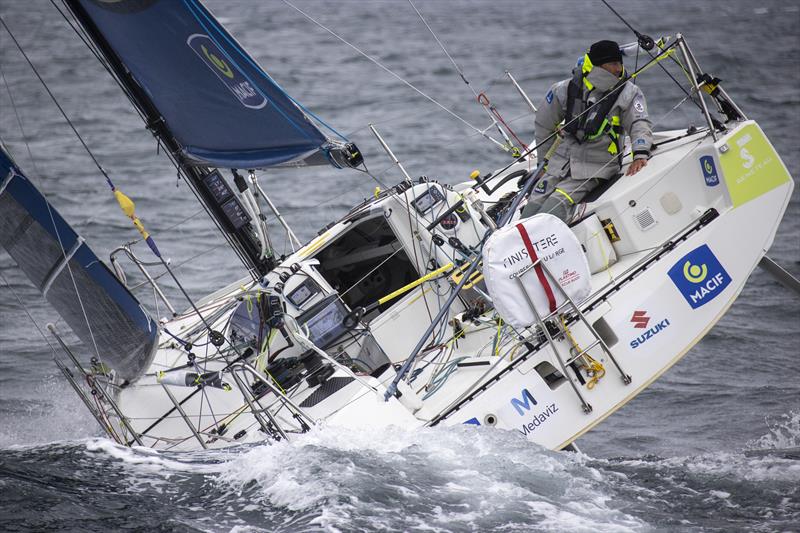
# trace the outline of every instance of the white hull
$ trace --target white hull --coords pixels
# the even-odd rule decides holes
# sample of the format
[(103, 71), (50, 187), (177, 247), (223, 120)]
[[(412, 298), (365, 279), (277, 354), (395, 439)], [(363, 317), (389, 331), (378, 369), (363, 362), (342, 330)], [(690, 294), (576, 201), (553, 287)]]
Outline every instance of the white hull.
[[(605, 375), (590, 388), (588, 375), (568, 369), (566, 380), (554, 349), (530, 328), (521, 339), (505, 330), (496, 354), (492, 353), (498, 328), (491, 311), (473, 321), (462, 317), (468, 297), (456, 302), (450, 310), (450, 325), (440, 341), (444, 346), (419, 357), (400, 396), (384, 402), (384, 391), (396, 374), (393, 366), (371, 373), (364, 368), (352, 375), (347, 368), (359, 369), (353, 360), (364, 351), (365, 336), (341, 339), (325, 349), (334, 360), (345, 361), (321, 386), (308, 386), (305, 373), (288, 388), (286, 396), (312, 423), (379, 428), (391, 424), (408, 427), (472, 423), (519, 431), (535, 443), (551, 449), (561, 449), (625, 404), (677, 362), (717, 323), (740, 293), (749, 276), (771, 244), (794, 185), (774, 151), (757, 151), (761, 131), (751, 122), (743, 122), (715, 143), (706, 132), (687, 136), (679, 132), (664, 133), (660, 140), (677, 138), (658, 149), (646, 169), (634, 177), (622, 177), (590, 209), (601, 219), (611, 219), (621, 239), (613, 245), (618, 261), (592, 274), (592, 296), (579, 306), (632, 382), (625, 384), (620, 373), (598, 345), (587, 352), (605, 367)], [(143, 445), (173, 449), (215, 447), (271, 438), (253, 414), (233, 376), (222, 374), (233, 390), (160, 385), (159, 373), (185, 365), (188, 354), (170, 337), (162, 333), (162, 345), (149, 372), (136, 383), (119, 391), (118, 404)], [(362, 208), (359, 220), (339, 222), (284, 261), (276, 271), (288, 272), (282, 294), (288, 295), (308, 277), (332, 295), (331, 270), (320, 273), (330, 259), (324, 254), (356, 227), (376, 217), (388, 222), (410, 263), (415, 255), (441, 266), (459, 256), (452, 248), (431, 244), (431, 234), (420, 229), (444, 209), (433, 209), (409, 227), (409, 203), (433, 186), (426, 182), (398, 194), (387, 195)], [(394, 365), (404, 362), (437, 310), (450, 286), (446, 277), (420, 285), (367, 319), (371, 336)], [(226, 330), (241, 290), (239, 283), (197, 304), (208, 318), (216, 308), (228, 309), (214, 318), (213, 329)], [(305, 428), (273, 392), (259, 400), (286, 437)], [(177, 337), (191, 336), (196, 347), (206, 342), (195, 313), (188, 313), (163, 325)], [(459, 222), (461, 242), (474, 246), (486, 229), (473, 209), (468, 220)], [(205, 371), (230, 369), (231, 356), (224, 362), (207, 347), (193, 349)], [(579, 346), (586, 347), (596, 341), (595, 333), (571, 315), (567, 328)], [(753, 137), (754, 163), (727, 144), (741, 142), (743, 134)], [(559, 333), (554, 343), (563, 360), (574, 344)], [(699, 158), (711, 155), (716, 166), (711, 177), (704, 178)], [(434, 391), (433, 374), (453, 362), (448, 378)], [(453, 319), (460, 319), (464, 333), (456, 342), (447, 340), (453, 335)], [(368, 244), (352, 251), (352, 262), (376, 247)], [(511, 180), (486, 201), (516, 188), (516, 180)], [(241, 369), (242, 382), (247, 389), (256, 375)], [(180, 403), (186, 419), (175, 408), (165, 389)], [(300, 275), (288, 275), (292, 263), (301, 264)], [(301, 315), (303, 308), (287, 306), (287, 314)], [(457, 193), (437, 186), (448, 201)], [(303, 350), (296, 346), (283, 353), (298, 356)], [(272, 351), (286, 343), (277, 335)], [(575, 389), (592, 408), (588, 414)], [(278, 274), (273, 271), (269, 286), (275, 287)], [(214, 435), (223, 422), (223, 437)]]

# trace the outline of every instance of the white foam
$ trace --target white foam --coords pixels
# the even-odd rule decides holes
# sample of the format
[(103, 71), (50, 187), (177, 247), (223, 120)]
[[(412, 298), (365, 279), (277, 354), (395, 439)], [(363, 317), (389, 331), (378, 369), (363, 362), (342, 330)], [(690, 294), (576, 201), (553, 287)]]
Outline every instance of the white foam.
[(218, 464), (195, 461), (190, 461), (195, 454), (183, 452), (182, 460), (174, 459), (181, 456), (174, 454), (168, 454), (144, 447), (125, 447), (107, 439), (99, 438), (88, 440), (85, 445), (88, 452), (95, 453), (103, 453), (128, 465), (134, 465), (141, 471), (149, 471), (162, 473), (166, 471), (179, 472), (206, 473), (216, 473), (221, 468)]
[[(265, 505), (318, 514), (313, 523), (328, 530), (375, 529), (444, 531), (455, 529), (479, 530), (489, 526), (522, 531), (530, 528), (530, 523), (545, 524), (545, 529), (583, 531), (633, 531), (645, 528), (645, 523), (614, 508), (608, 482), (600, 470), (586, 466), (584, 458), (544, 451), (512, 433), (483, 428), (439, 428), (408, 431), (392, 427), (383, 431), (357, 430), (342, 431), (335, 428), (321, 428), (295, 438), (293, 442), (253, 448), (225, 464), (218, 480), (228, 490), (241, 495), (247, 489), (249, 495)], [(253, 482), (257, 485), (257, 495), (252, 495)]]
[(765, 420), (769, 431), (770, 432), (757, 439), (748, 443), (748, 449), (776, 449), (800, 447), (800, 411), (797, 412), (792, 411), (777, 417), (770, 417)]

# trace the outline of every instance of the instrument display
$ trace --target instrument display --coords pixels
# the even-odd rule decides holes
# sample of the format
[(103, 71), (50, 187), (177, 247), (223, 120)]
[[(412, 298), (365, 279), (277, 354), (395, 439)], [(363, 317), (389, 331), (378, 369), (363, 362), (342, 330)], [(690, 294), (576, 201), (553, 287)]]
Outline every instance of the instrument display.
[(296, 307), (300, 307), (301, 306), (312, 297), (320, 292), (320, 288), (311, 278), (307, 278), (296, 288), (291, 292), (286, 295), (287, 300)]
[(426, 214), (431, 208), (445, 200), (443, 193), (437, 188), (439, 187), (431, 186), (428, 190), (420, 195), (413, 201), (411, 203), (418, 212), (422, 215)]
[(329, 296), (298, 317), (298, 323), (307, 326), (309, 334), (309, 339), (320, 348), (323, 349), (336, 339), (346, 332), (343, 322), (348, 312), (346, 308), (337, 295), (334, 294)]
[(245, 211), (239, 201), (235, 197), (220, 206), (221, 207), (227, 218), (233, 226), (236, 231), (250, 222), (250, 216)]
[(217, 169), (203, 178), (203, 182), (207, 189), (213, 196), (216, 202), (220, 205), (233, 195), (233, 194), (228, 184)]

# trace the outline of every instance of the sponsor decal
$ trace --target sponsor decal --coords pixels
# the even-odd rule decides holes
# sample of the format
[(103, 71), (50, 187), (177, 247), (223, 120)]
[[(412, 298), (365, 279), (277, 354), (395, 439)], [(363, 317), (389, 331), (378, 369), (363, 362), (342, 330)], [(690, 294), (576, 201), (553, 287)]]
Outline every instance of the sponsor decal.
[(703, 156), (699, 159), (703, 175), (706, 185), (710, 187), (717, 186), (720, 182), (713, 156)]
[(512, 398), (510, 403), (515, 409), (520, 416), (524, 416), (532, 407), (532, 406), (536, 406), (538, 402), (534, 398), (527, 388), (521, 391), (522, 395), (522, 400), (516, 398)]
[(749, 169), (754, 165), (755, 159), (753, 155), (745, 148), (741, 148), (740, 153), (740, 157), (742, 160), (742, 167), (745, 169)]
[[(629, 342), (629, 344), (632, 349), (636, 349), (671, 325), (667, 318), (664, 318), (646, 331)], [(646, 329), (650, 323), (651, 317), (648, 316), (646, 311), (637, 310), (633, 314), (630, 321), (635, 329)]]
[(253, 109), (259, 109), (265, 106), (267, 102), (266, 98), (254, 87), (241, 71), (214, 42), (208, 35), (194, 34), (187, 39), (187, 44), (209, 68), (243, 106)]
[(645, 311), (640, 311), (638, 310), (634, 312), (630, 321), (634, 324), (634, 328), (646, 329), (648, 325), (650, 320)]
[[(531, 241), (531, 245), (542, 260), (547, 260), (538, 254), (545, 253), (549, 253), (550, 249), (559, 245), (557, 235), (554, 233), (540, 239)], [(529, 257), (527, 250), (524, 246), (518, 250), (503, 259), (503, 265), (506, 269), (519, 262), (527, 261)], [(559, 255), (565, 251), (562, 248), (553, 254), (553, 256)]]
[[(554, 403), (539, 406), (539, 404), (527, 388), (521, 390), (521, 399), (516, 397), (512, 398), (510, 402), (519, 416), (530, 417), (532, 411), (532, 417), (527, 421), (522, 423), (519, 431), (524, 435), (528, 435), (545, 423), (558, 411), (558, 406)], [(537, 410), (533, 411), (534, 406), (538, 406)]]
[(772, 146), (756, 124), (748, 124), (740, 129), (728, 139), (727, 144), (730, 149), (723, 153), (718, 153), (716, 157), (721, 167), (721, 178), (725, 183), (734, 206), (737, 207), (754, 199), (790, 181), (789, 173)]
[(533, 190), (533, 192), (541, 194), (545, 193), (547, 189), (547, 181), (545, 178), (544, 180), (540, 180), (536, 185)]
[(637, 98), (634, 102), (634, 108), (637, 112), (642, 113), (644, 113), (644, 106), (641, 100)]
[(554, 94), (552, 90), (550, 90), (546, 95), (546, 100), (548, 104), (552, 103), (554, 96)]
[(667, 273), (692, 309), (698, 308), (712, 300), (730, 284), (731, 278), (708, 246), (704, 244), (688, 253), (676, 262)]
[(563, 287), (572, 283), (580, 279), (580, 276), (577, 271), (573, 270), (565, 269), (557, 279), (558, 283)]

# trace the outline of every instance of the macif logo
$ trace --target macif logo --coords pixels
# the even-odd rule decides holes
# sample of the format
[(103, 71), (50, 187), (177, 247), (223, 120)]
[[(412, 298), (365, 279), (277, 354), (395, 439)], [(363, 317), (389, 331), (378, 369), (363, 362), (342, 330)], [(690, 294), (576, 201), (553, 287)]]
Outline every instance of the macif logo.
[(527, 389), (522, 389), (522, 399), (512, 398), (510, 403), (515, 409), (520, 416), (524, 416), (526, 411), (530, 411), (533, 406), (537, 405), (537, 402), (532, 395)]
[(679, 259), (667, 273), (682, 295), (693, 309), (698, 308), (715, 298), (731, 282), (731, 278), (708, 246), (704, 244)]
[(647, 315), (645, 311), (641, 311), (637, 310), (633, 314), (630, 320), (634, 325), (634, 328), (644, 329), (648, 326), (650, 319)]
[(701, 166), (703, 175), (707, 186), (712, 187), (719, 184), (719, 177), (716, 168), (713, 156), (703, 156), (699, 159)]
[(216, 76), (231, 92), (234, 96), (243, 106), (253, 109), (263, 108), (267, 103), (266, 98), (252, 85), (243, 72), (209, 36), (201, 34), (193, 34), (187, 40), (187, 44)]

